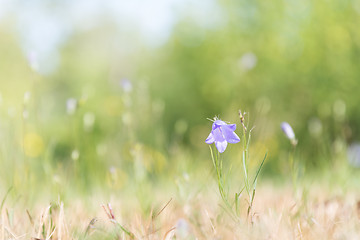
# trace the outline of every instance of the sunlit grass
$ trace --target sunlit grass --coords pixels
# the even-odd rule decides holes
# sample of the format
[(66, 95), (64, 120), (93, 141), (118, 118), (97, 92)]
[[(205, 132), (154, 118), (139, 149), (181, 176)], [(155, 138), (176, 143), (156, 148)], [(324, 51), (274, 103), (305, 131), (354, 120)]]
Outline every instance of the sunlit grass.
[[(182, 120), (174, 129), (171, 141), (167, 142), (162, 124), (165, 105), (153, 100), (146, 87), (127, 81), (125, 90), (120, 81), (117, 85), (109, 85), (106, 93), (72, 96), (51, 96), (41, 91), (25, 91), (21, 103), (13, 103), (17, 108), (2, 106), (1, 112), (3, 120), (0, 125), (3, 135), (1, 139), (1, 178), (0, 197), (1, 201), (0, 239), (196, 239), (262, 239), (266, 238), (281, 239), (328, 239), (351, 238), (360, 234), (359, 217), (359, 196), (356, 190), (356, 169), (348, 165), (345, 147), (332, 157), (334, 165), (325, 165), (321, 168), (296, 169), (288, 157), (276, 174), (266, 173), (266, 168), (277, 164), (270, 162), (263, 162), (267, 141), (261, 142), (261, 132), (248, 144), (251, 132), (243, 131), (241, 148), (229, 145), (221, 164), (218, 157), (211, 160), (211, 155), (200, 152), (197, 145), (192, 149), (181, 141), (187, 129), (186, 121)], [(207, 149), (204, 140), (207, 133), (200, 126), (191, 137), (202, 143), (202, 148)], [(300, 150), (291, 152), (291, 159), (304, 168), (306, 165)], [(277, 151), (288, 152), (290, 144), (282, 146), (280, 141), (275, 143)], [(224, 205), (226, 201), (231, 209), (236, 208), (236, 220)], [(264, 168), (263, 175), (259, 175), (259, 166)], [(53, 111), (49, 108), (48, 104), (54, 107)], [(35, 87), (42, 82), (35, 82)], [(227, 202), (229, 196), (231, 203)]]
[[(63, 198), (53, 198), (46, 194), (39, 195), (37, 201), (32, 203), (27, 202), (16, 189), (10, 189), (8, 196), (4, 197), (1, 212), (0, 239), (27, 239), (31, 238), (48, 239), (196, 239), (211, 239), (215, 238), (230, 239), (234, 238), (259, 239), (269, 238), (282, 239), (337, 239), (341, 238), (350, 239), (356, 238), (360, 234), (359, 213), (360, 215), (359, 196), (356, 184), (352, 183), (350, 179), (345, 183), (332, 184), (327, 176), (323, 175), (309, 176), (307, 181), (302, 182), (302, 186), (311, 186), (301, 199), (294, 198), (291, 184), (277, 183), (273, 179), (262, 180), (258, 186), (252, 212), (254, 220), (250, 225), (247, 221), (247, 202), (242, 200), (240, 204), (240, 222), (235, 222), (226, 212), (218, 195), (215, 178), (211, 174), (207, 175), (195, 170), (184, 180), (182, 191), (186, 191), (186, 199), (182, 198), (172, 183), (160, 183), (149, 187), (149, 195), (143, 196), (136, 195), (131, 187), (127, 187), (121, 191), (110, 191), (106, 189), (99, 189), (86, 196), (73, 193)], [(143, 201), (150, 201), (150, 208), (146, 209), (142, 207)], [(3, 190), (1, 195), (6, 196)]]

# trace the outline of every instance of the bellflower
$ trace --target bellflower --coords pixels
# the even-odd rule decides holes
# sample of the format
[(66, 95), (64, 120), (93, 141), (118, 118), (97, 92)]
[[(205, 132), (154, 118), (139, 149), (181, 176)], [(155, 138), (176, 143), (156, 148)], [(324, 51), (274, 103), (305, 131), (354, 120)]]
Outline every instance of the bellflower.
[(289, 123), (286, 122), (282, 122), (281, 124), (281, 128), (284, 133), (289, 140), (290, 140), (293, 145), (296, 145), (297, 143), (297, 141), (295, 137), (295, 134), (292, 128)]
[(212, 130), (205, 142), (208, 144), (211, 144), (215, 142), (215, 145), (219, 152), (222, 153), (224, 152), (226, 148), (228, 143), (237, 143), (241, 140), (240, 139), (235, 132), (234, 132), (236, 128), (236, 124), (226, 124), (224, 121), (220, 120), (215, 120), (215, 121), (212, 126)]

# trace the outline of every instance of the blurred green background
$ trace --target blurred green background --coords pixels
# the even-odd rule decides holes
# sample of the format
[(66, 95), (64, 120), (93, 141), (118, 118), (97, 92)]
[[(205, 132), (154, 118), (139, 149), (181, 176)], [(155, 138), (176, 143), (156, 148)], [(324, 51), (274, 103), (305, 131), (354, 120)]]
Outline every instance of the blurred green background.
[[(0, 15), (0, 178), (4, 186), (14, 186), (21, 189), (30, 185), (45, 191), (50, 184), (55, 193), (73, 187), (86, 191), (95, 187), (120, 189), (137, 181), (150, 183), (170, 179), (170, 184), (180, 176), (201, 169), (212, 169), (209, 148), (204, 142), (210, 131), (212, 123), (206, 119), (216, 117), (239, 125), (238, 109), (248, 112), (250, 126), (255, 126), (251, 151), (254, 163), (258, 163), (266, 151), (270, 154), (265, 164), (264, 172), (268, 177), (286, 175), (288, 154), (292, 147), (281, 131), (280, 123), (287, 120), (292, 126), (299, 142), (295, 156), (307, 170), (316, 171), (328, 166), (348, 166), (347, 147), (359, 140), (360, 112), (358, 108), (360, 85), (360, 32), (357, 27), (360, 20), (360, 1), (351, 0), (227, 1), (223, 0), (185, 1), (159, 1), (122, 3), (117, 1), (2, 1)], [(230, 145), (224, 155), (236, 165), (240, 159), (241, 145)], [(241, 137), (241, 128), (236, 131)]]

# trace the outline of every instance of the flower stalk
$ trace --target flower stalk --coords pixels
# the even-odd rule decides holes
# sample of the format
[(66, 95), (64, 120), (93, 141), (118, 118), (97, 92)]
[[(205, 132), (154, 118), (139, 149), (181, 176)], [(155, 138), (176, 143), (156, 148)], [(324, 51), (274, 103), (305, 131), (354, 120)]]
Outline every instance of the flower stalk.
[(249, 132), (245, 122), (244, 114), (239, 110), (240, 121), (243, 128), (243, 148), (242, 157), (243, 173), (244, 177), (243, 182), (243, 186), (239, 192), (235, 192), (234, 202), (229, 200), (229, 188), (226, 181), (226, 175), (223, 170), (223, 161), (221, 153), (223, 153), (227, 147), (227, 143), (238, 143), (241, 139), (235, 134), (236, 124), (227, 124), (219, 119), (215, 118), (213, 122), (212, 130), (205, 142), (209, 144), (214, 143), (214, 147), (210, 146), (211, 157), (216, 173), (219, 192), (222, 199), (226, 207), (227, 212), (236, 220), (239, 220), (240, 212), (239, 205), (240, 198), (245, 188), (247, 195), (248, 208), (247, 211), (247, 217), (251, 216), (251, 212), (256, 190), (257, 179), (266, 157), (266, 154), (262, 161), (254, 177), (253, 181), (250, 181), (249, 170), (248, 172), (249, 150), (252, 128)]
[(289, 158), (288, 160), (290, 168), (292, 181), (293, 189), (295, 190), (296, 188), (298, 176), (298, 171), (296, 167), (296, 163), (294, 159), (295, 152), (298, 141), (295, 136), (295, 134), (290, 124), (286, 122), (282, 122), (281, 124), (281, 128), (285, 135), (290, 141), (292, 148), (289, 153)]
[[(243, 164), (244, 180), (244, 187), (246, 191), (248, 198), (248, 204), (247, 217), (251, 216), (251, 212), (255, 196), (257, 180), (262, 167), (267, 156), (266, 152), (265, 156), (262, 161), (257, 170), (254, 178), (252, 182), (251, 183), (250, 178), (248, 172), (248, 163), (250, 158), (249, 151), (250, 145), (251, 135), (253, 128), (248, 131), (248, 128), (245, 123), (245, 111), (244, 113), (239, 110), (239, 115), (240, 121), (243, 127), (243, 147), (242, 160)], [(238, 199), (237, 195), (241, 194), (241, 192), (234, 196)]]

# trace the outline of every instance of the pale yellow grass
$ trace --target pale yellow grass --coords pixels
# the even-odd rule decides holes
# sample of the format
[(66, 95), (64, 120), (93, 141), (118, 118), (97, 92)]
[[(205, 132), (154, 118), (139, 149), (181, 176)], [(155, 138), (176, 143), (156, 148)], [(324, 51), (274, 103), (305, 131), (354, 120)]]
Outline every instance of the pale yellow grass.
[[(299, 192), (295, 193), (288, 187), (276, 187), (272, 184), (263, 184), (257, 192), (251, 219), (246, 217), (246, 201), (242, 201), (244, 212), (236, 223), (225, 213), (220, 205), (217, 194), (212, 190), (205, 190), (186, 200), (181, 200), (174, 196), (163, 200), (161, 195), (155, 198), (154, 209), (146, 213), (139, 208), (131, 196), (122, 197), (120, 194), (110, 197), (111, 211), (100, 195), (95, 195), (90, 198), (80, 198), (68, 200), (64, 204), (60, 199), (51, 206), (43, 202), (38, 203), (29, 210), (25, 203), (11, 204), (11, 200), (7, 200), (1, 212), (0, 225), (0, 239), (133, 239), (215, 239), (360, 239), (360, 193), (355, 190), (337, 190), (328, 191), (321, 186), (313, 187), (301, 198)], [(126, 234), (124, 229), (130, 233)]]

